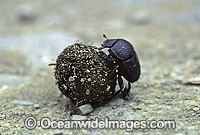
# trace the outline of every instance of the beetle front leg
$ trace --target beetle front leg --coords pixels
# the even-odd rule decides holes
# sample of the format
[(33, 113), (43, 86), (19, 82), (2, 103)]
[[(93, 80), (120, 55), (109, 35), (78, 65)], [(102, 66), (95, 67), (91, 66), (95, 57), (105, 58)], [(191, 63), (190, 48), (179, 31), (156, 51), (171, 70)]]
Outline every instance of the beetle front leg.
[(125, 88), (122, 92), (122, 96), (124, 100), (131, 100), (132, 98), (132, 96), (130, 92), (131, 87), (131, 83), (129, 81), (128, 83), (128, 89), (126, 86)]
[(107, 47), (102, 44), (102, 47), (99, 47), (98, 50), (101, 50)]

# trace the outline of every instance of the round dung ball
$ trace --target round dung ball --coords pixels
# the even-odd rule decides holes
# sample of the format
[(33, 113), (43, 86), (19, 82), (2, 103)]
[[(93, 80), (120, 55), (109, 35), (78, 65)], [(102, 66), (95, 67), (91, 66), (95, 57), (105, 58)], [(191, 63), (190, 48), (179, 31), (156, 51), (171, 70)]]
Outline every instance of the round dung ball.
[(112, 74), (110, 73), (114, 70), (115, 66), (113, 62), (106, 60), (101, 56), (106, 54), (101, 51), (99, 51), (96, 47), (79, 42), (74, 44), (67, 47), (61, 52), (56, 61), (55, 71), (54, 73), (55, 77), (59, 90), (75, 104), (75, 106), (80, 106), (84, 104), (90, 104), (93, 106), (97, 106), (104, 102), (108, 101), (115, 93), (116, 82), (117, 76), (116, 78), (116, 73)]

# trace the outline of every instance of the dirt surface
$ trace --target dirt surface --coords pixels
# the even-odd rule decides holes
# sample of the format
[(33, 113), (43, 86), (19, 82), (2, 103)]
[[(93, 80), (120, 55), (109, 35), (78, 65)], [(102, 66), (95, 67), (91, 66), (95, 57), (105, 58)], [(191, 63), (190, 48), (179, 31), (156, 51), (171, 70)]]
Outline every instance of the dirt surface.
[[(85, 134), (89, 135), (96, 134), (155, 134), (171, 134), (180, 135), (191, 134), (195, 135), (200, 134), (200, 82), (190, 83), (190, 86), (182, 83), (191, 78), (198, 80), (200, 72), (200, 3), (198, 0), (154, 0), (150, 1), (146, 0), (126, 0), (122, 1), (118, 0), (84, 0), (80, 1), (76, 0), (61, 0), (57, 1), (51, 0), (34, 1), (30, 0), (0, 0), (0, 107), (0, 134), (21, 134), (25, 135), (38, 134), (65, 134), (69, 135), (74, 134)], [(93, 119), (98, 118), (104, 119), (106, 117), (113, 120), (175, 120), (176, 124), (176, 129), (140, 129), (129, 132), (125, 130), (113, 129), (108, 130), (102, 129), (63, 130), (53, 129), (44, 130), (39, 126), (32, 130), (25, 129), (24, 120), (29, 116), (33, 116), (38, 120), (44, 117), (48, 117), (52, 120), (68, 120), (73, 119), (68, 114), (68, 108), (72, 103), (65, 96), (60, 96), (60, 92), (56, 86), (53, 74), (53, 68), (48, 66), (48, 64), (54, 62), (59, 53), (67, 46), (73, 44), (78, 40), (91, 43), (95, 46), (99, 46), (105, 40), (101, 34), (105, 34), (110, 38), (124, 38), (132, 43), (138, 55), (141, 65), (141, 69), (142, 73), (140, 79), (132, 85), (131, 91), (134, 99), (130, 101), (125, 101), (118, 96), (105, 105), (94, 109), (94, 111), (87, 116)], [(78, 119), (86, 118), (78, 116)]]

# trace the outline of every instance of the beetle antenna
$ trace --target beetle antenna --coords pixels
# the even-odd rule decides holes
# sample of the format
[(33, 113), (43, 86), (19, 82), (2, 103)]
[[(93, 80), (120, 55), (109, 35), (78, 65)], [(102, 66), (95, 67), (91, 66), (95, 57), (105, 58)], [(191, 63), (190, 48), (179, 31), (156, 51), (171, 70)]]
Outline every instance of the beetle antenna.
[(107, 39), (108, 40), (107, 36), (104, 34), (103, 33), (103, 37)]

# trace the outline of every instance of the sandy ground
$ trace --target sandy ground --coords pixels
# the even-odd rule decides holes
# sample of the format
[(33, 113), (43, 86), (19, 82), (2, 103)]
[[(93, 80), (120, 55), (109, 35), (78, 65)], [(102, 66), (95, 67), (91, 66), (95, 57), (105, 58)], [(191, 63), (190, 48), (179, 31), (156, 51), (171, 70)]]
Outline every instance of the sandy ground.
[[(154, 0), (150, 1), (146, 0), (139, 1), (129, 0), (119, 1), (121, 0), (95, 0), (84, 0), (80, 1), (76, 0), (64, 0), (56, 1), (52, 0), (34, 1), (28, 0), (24, 1), (0, 0), (0, 134), (21, 134), (25, 135), (38, 134), (65, 134), (69, 135), (74, 134), (136, 134), (171, 134), (180, 135), (191, 134), (195, 135), (200, 133), (200, 83), (197, 79), (196, 85), (186, 85), (182, 84), (189, 79), (194, 78), (199, 79), (200, 70), (200, 1), (196, 0)], [(74, 43), (78, 40), (91, 43), (98, 47), (104, 40), (102, 36), (104, 33), (111, 38), (116, 38), (120, 37), (126, 39), (132, 43), (138, 55), (141, 65), (142, 74), (140, 79), (132, 85), (131, 91), (134, 99), (130, 101), (125, 101), (119, 97), (114, 98), (107, 104), (97, 108), (86, 117), (103, 119), (106, 117), (113, 120), (175, 120), (176, 124), (176, 129), (154, 129), (140, 129), (129, 132), (125, 130), (86, 129), (82, 130), (67, 130), (49, 129), (45, 130), (38, 126), (33, 130), (26, 129), (24, 123), (25, 118), (29, 116), (34, 116), (38, 121), (43, 117), (48, 117), (54, 120), (68, 120), (73, 119), (68, 114), (68, 109), (71, 104), (69, 99), (63, 96), (60, 96), (60, 92), (54, 82), (53, 68), (48, 66), (48, 63), (54, 62), (58, 54), (67, 46)], [(85, 119), (85, 116), (80, 117), (76, 116), (76, 119)]]

